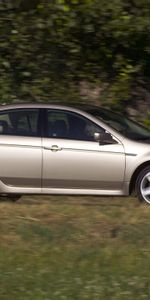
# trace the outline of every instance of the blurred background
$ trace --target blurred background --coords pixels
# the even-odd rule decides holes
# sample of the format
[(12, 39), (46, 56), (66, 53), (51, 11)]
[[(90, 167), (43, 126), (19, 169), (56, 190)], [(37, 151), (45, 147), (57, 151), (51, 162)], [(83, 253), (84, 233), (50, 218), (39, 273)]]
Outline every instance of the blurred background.
[(150, 51), (150, 0), (116, 0), (110, 1), (100, 0), (6, 0), (0, 0), (0, 103), (31, 102), (85, 102), (89, 104), (100, 105), (124, 112), (142, 122), (147, 126), (150, 126)]
[[(22, 102), (55, 102), (70, 103), (79, 102), (107, 107), (124, 113), (150, 127), (150, 0), (13, 0), (0, 0), (0, 104)], [(114, 198), (59, 196), (29, 196), (23, 196), (20, 202), (14, 203), (0, 201), (0, 300), (85, 300), (98, 300), (102, 299), (111, 300), (150, 300), (150, 271), (150, 215), (148, 207), (141, 204), (133, 198), (126, 200), (122, 197)]]

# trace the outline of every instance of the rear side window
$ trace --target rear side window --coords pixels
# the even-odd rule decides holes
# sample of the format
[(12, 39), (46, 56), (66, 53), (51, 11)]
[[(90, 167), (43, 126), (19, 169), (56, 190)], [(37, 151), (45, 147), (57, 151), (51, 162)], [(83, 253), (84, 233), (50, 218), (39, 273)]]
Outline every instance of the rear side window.
[(8, 135), (27, 136), (38, 136), (38, 125), (39, 113), (39, 109), (22, 109), (20, 110), (11, 110), (1, 113), (0, 114), (0, 135)]

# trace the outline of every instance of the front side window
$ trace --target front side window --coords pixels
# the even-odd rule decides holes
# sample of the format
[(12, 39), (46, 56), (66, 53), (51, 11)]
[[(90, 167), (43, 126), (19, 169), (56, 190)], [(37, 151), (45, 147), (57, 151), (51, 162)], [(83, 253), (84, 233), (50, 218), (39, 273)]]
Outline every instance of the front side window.
[(11, 110), (4, 112), (0, 113), (0, 134), (3, 135), (8, 135), (27, 136), (38, 136), (38, 122), (39, 110), (37, 109), (23, 109), (19, 110)]
[(47, 137), (56, 138), (60, 138), (78, 140), (91, 141), (95, 141), (95, 136), (94, 138), (95, 133), (99, 133), (104, 132), (104, 129), (100, 127), (91, 121), (81, 115), (67, 111), (55, 110), (48, 110), (47, 115)]

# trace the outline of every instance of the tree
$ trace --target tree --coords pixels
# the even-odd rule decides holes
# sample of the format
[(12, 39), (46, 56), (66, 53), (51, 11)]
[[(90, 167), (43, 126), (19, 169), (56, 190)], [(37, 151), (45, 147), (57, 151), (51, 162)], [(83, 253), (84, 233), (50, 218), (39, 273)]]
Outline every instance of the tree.
[[(28, 101), (46, 101), (58, 99), (64, 101), (83, 100), (79, 87), (83, 81), (90, 87), (101, 87), (101, 102), (108, 106), (114, 105), (123, 111), (127, 105), (134, 105), (142, 100), (149, 102), (149, 80), (150, 60), (149, 56), (150, 42), (150, 27), (149, 22), (150, 0), (134, 0), (130, 1), (114, 0), (112, 2), (103, 0), (55, 0), (51, 1), (39, 0), (30, 1), (26, 0), (17, 0), (12, 2), (14, 6), (9, 9), (1, 11), (0, 26), (1, 33), (0, 50), (1, 51), (0, 62), (1, 73), (0, 78), (0, 93), (2, 102), (7, 102), (19, 100)], [(86, 98), (88, 102), (88, 94)]]

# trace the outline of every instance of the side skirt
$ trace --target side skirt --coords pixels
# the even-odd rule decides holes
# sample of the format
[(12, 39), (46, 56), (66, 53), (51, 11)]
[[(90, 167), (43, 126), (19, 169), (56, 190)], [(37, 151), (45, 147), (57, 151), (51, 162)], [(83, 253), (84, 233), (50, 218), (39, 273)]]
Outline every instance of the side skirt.
[(6, 185), (0, 181), (0, 194), (45, 194), (52, 194), (59, 195), (63, 194), (70, 195), (90, 195), (109, 196), (128, 196), (129, 194), (129, 182), (125, 182), (122, 189), (118, 190), (109, 190), (89, 189), (81, 189), (73, 188), (75, 189), (51, 188), (36, 188), (28, 187), (30, 188), (24, 187), (17, 187)]

